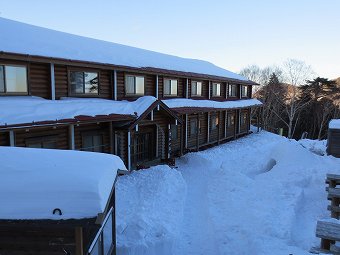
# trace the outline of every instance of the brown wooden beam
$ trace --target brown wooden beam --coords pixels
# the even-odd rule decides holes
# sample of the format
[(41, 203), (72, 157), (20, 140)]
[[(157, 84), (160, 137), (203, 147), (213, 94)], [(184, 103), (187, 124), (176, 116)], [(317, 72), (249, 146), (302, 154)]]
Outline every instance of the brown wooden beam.
[(84, 255), (83, 244), (83, 228), (81, 227), (76, 227), (75, 230), (75, 241), (76, 255)]

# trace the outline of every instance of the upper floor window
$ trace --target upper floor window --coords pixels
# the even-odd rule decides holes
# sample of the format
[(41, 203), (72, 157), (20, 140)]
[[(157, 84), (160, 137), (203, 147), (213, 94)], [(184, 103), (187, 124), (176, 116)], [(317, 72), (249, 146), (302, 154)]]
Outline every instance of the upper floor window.
[(129, 95), (144, 95), (144, 77), (142, 76), (140, 76), (126, 75), (125, 80), (125, 84), (126, 94)]
[(213, 83), (212, 91), (212, 95), (213, 97), (217, 97), (221, 96), (221, 84), (219, 83)]
[(214, 115), (212, 116), (211, 117), (211, 130), (216, 130), (218, 126), (219, 122), (219, 120), (218, 116)]
[(27, 68), (24, 66), (22, 66), (0, 65), (0, 93), (9, 94), (26, 94), (28, 93), (27, 72)]
[(167, 96), (177, 96), (178, 86), (178, 82), (177, 80), (169, 79), (165, 79), (164, 82), (164, 95)]
[(192, 81), (191, 88), (191, 95), (194, 96), (202, 96), (202, 82)]
[(241, 96), (244, 97), (248, 97), (248, 86), (244, 85), (242, 85), (241, 88)]
[(229, 87), (229, 92), (228, 90), (229, 97), (236, 97), (237, 95), (237, 85), (233, 84), (230, 84)]
[(70, 74), (70, 82), (71, 86), (70, 91), (72, 95), (98, 95), (99, 89), (99, 76), (97, 72), (91, 72), (75, 71), (71, 71)]

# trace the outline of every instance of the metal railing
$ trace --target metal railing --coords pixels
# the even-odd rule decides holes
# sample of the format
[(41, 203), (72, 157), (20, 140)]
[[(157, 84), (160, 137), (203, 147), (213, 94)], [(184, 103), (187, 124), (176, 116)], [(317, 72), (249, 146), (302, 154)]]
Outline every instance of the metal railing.
[(90, 255), (114, 255), (116, 250), (115, 243), (115, 212), (113, 207), (111, 207), (104, 220), (101, 227), (98, 231), (98, 232), (93, 241), (89, 249), (87, 254)]

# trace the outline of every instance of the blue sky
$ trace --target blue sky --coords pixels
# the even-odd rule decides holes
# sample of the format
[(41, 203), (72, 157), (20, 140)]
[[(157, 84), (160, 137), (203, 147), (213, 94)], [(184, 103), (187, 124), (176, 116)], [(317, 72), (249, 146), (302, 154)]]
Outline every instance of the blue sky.
[(226, 69), (237, 72), (243, 67), (252, 64), (256, 64), (262, 67), (281, 63), (288, 58), (294, 58), (302, 60), (311, 65), (316, 73), (322, 77), (335, 78), (340, 76), (339, 64), (340, 60), (340, 0), (218, 0), (203, 1), (199, 0), (173, 0), (169, 1), (153, 0), (90, 0), (60, 0), (56, 1), (40, 0), (0, 0), (0, 16), (7, 18), (57, 30), (138, 47), (184, 57), (194, 58), (207, 60)]

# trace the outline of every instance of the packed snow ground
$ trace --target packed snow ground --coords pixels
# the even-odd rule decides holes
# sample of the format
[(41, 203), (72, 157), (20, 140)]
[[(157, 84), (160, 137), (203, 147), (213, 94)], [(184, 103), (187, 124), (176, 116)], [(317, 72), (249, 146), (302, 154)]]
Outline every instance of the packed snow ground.
[(160, 166), (137, 172), (119, 179), (117, 187), (117, 214), (118, 254), (158, 255), (163, 254), (185, 255), (192, 254), (218, 255), (219, 254), (298, 255), (308, 254), (310, 247), (319, 245), (319, 241), (315, 236), (316, 220), (329, 216), (325, 188), (325, 177), (327, 173), (340, 174), (340, 160), (330, 156), (319, 156), (297, 142), (266, 132), (262, 132), (201, 152), (187, 154), (179, 160), (177, 170), (164, 166)]

